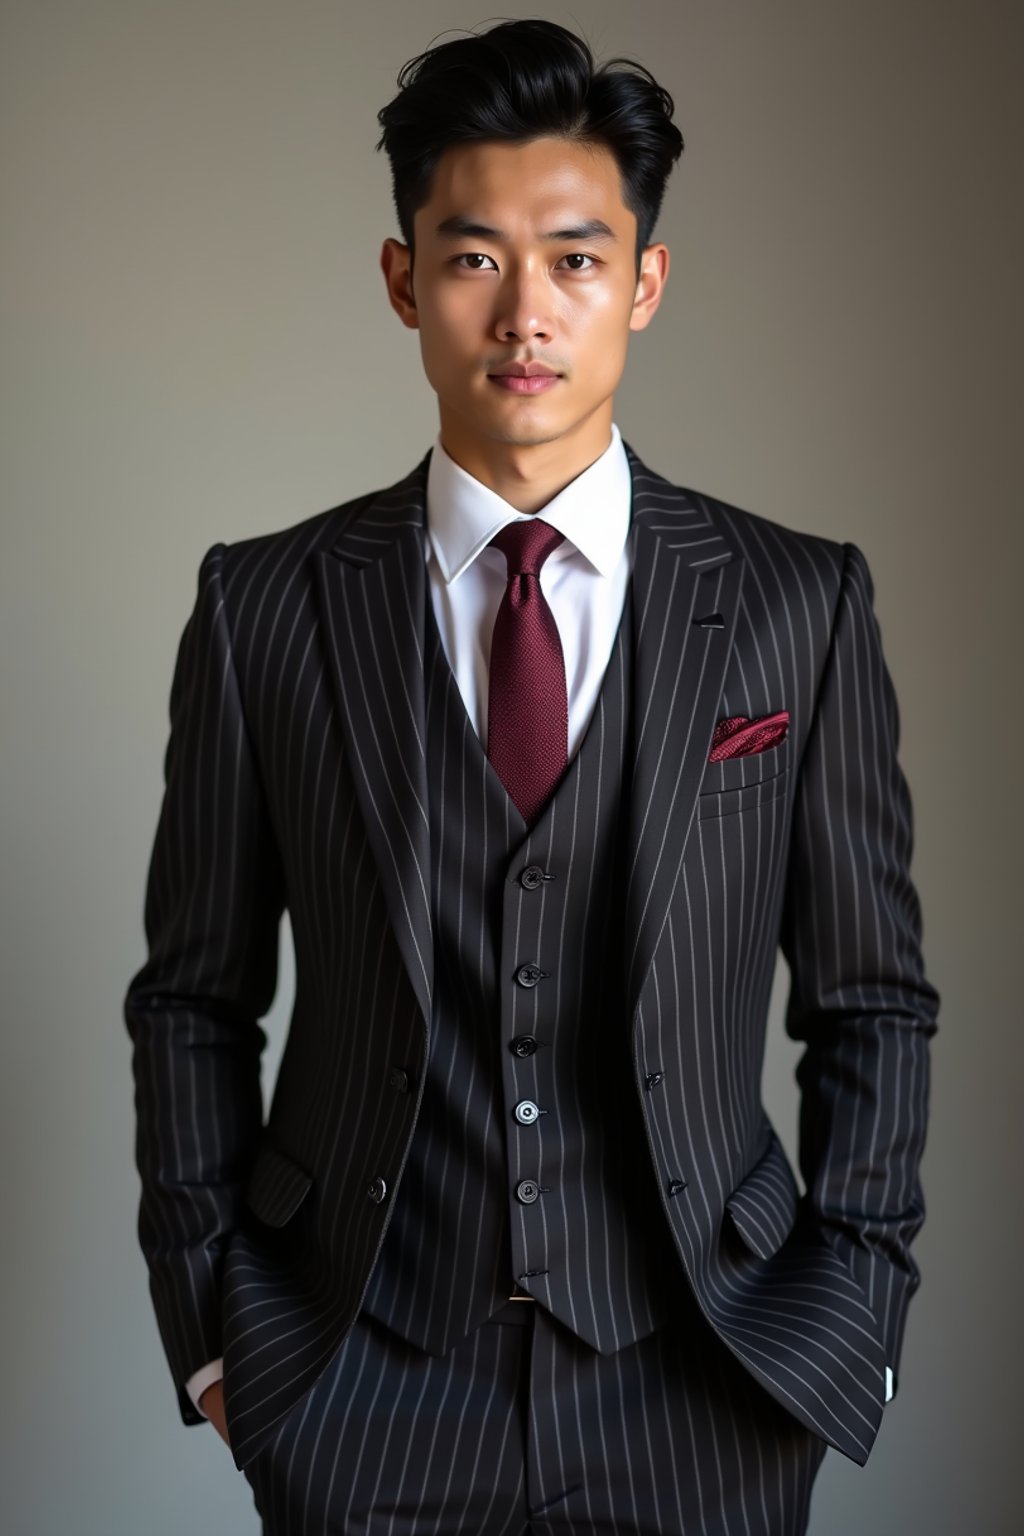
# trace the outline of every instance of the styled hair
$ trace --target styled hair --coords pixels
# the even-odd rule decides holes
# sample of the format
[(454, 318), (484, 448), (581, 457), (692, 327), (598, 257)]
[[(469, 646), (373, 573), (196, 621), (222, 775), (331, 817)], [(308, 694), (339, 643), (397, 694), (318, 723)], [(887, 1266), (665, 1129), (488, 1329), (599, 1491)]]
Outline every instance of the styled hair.
[(623, 202), (637, 217), (636, 265), (656, 226), (668, 175), (683, 149), (683, 137), (672, 121), (674, 100), (645, 67), (630, 59), (614, 58), (597, 68), (588, 43), (564, 27), (541, 18), (510, 21), (433, 46), (403, 65), (398, 77), (398, 94), (376, 114), (383, 131), (375, 149), (385, 148), (391, 165), (394, 204), (403, 241), (414, 251), (413, 214), (429, 200), (434, 171), (443, 152), (451, 146), (477, 140), (525, 142), (545, 135), (605, 147), (612, 153), (620, 170)]

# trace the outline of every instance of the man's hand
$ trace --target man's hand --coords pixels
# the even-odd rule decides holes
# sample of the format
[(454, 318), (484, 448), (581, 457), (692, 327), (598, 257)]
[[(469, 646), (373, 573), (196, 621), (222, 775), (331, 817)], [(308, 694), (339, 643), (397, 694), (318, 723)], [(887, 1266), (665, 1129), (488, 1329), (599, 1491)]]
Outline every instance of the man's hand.
[(209, 1419), (225, 1443), (230, 1447), (230, 1442), (225, 1419), (223, 1397), (223, 1382), (219, 1380), (206, 1389), (202, 1394), (199, 1400), (200, 1409)]

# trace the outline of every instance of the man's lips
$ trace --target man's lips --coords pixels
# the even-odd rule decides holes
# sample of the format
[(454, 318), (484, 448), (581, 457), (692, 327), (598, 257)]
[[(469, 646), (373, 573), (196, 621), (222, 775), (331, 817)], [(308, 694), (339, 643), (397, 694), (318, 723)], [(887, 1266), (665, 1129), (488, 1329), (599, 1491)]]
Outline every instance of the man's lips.
[(535, 395), (546, 391), (558, 383), (561, 377), (556, 374), (543, 373), (527, 376), (515, 374), (489, 374), (488, 378), (491, 383), (508, 391), (524, 395)]

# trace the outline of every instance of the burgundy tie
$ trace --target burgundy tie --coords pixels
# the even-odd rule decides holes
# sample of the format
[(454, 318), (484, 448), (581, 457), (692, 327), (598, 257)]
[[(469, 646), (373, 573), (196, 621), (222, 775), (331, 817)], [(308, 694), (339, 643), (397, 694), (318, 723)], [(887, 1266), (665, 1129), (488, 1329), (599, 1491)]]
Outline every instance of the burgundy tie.
[(568, 761), (568, 707), (564, 659), (556, 622), (540, 587), (539, 572), (547, 556), (563, 541), (563, 535), (536, 516), (507, 524), (490, 542), (506, 556), (508, 582), (495, 620), (490, 661), (487, 738), (487, 756), (525, 821), (531, 825), (564, 774)]

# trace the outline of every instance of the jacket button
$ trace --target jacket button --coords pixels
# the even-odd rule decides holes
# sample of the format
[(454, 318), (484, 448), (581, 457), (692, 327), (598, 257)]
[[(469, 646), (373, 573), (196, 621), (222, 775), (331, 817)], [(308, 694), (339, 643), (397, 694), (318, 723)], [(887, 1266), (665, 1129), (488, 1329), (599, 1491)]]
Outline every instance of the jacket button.
[(523, 1180), (516, 1186), (515, 1193), (518, 1200), (524, 1204), (533, 1204), (539, 1197), (539, 1188), (535, 1181)]
[(530, 1125), (536, 1121), (540, 1112), (538, 1106), (532, 1101), (526, 1100), (518, 1103), (515, 1107), (514, 1115), (519, 1124)]
[(409, 1075), (404, 1069), (398, 1068), (393, 1068), (389, 1075), (389, 1085), (397, 1091), (405, 1093), (409, 1091), (410, 1084)]
[(516, 979), (523, 987), (530, 988), (536, 986), (540, 979), (546, 975), (536, 963), (530, 962), (522, 965), (516, 970)]
[(380, 1204), (385, 1198), (387, 1191), (386, 1181), (380, 1176), (376, 1176), (367, 1187), (366, 1193), (374, 1203)]
[(535, 864), (525, 866), (520, 875), (520, 883), (524, 889), (531, 891), (537, 889), (541, 883), (550, 878), (541, 867)]
[(538, 1042), (532, 1035), (524, 1034), (513, 1037), (510, 1043), (510, 1048), (516, 1057), (525, 1058), (533, 1055), (537, 1049)]

